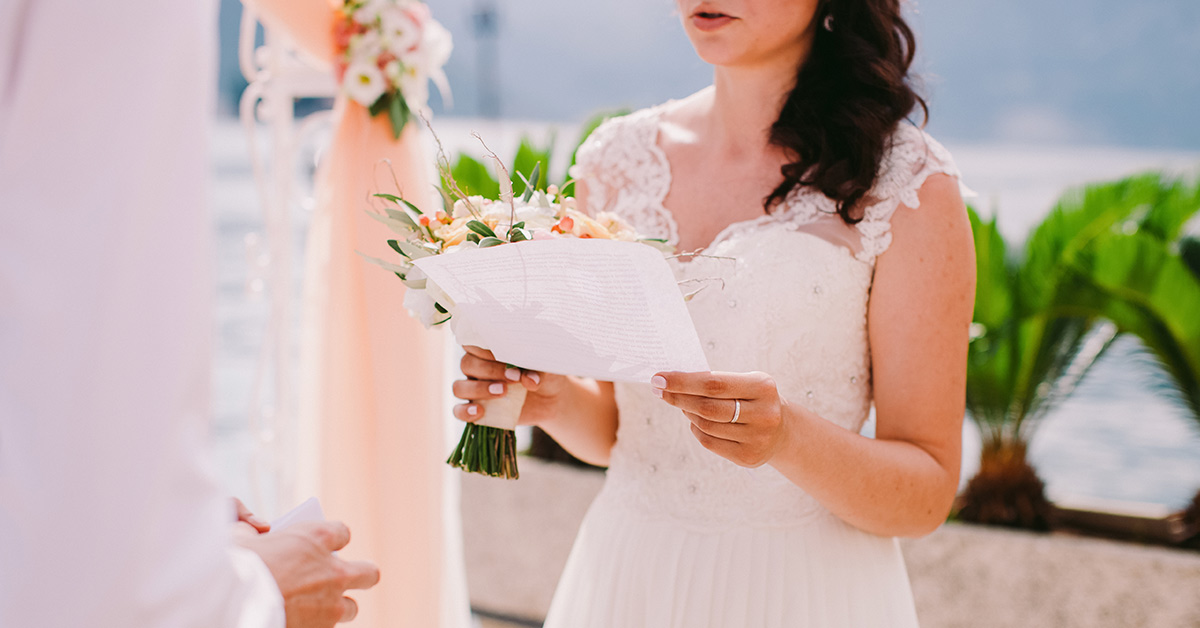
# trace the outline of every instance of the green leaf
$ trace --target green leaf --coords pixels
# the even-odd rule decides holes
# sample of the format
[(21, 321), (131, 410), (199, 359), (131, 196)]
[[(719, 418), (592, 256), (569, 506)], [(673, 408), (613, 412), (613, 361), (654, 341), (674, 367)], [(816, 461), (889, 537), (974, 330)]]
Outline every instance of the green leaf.
[(403, 200), (398, 196), (392, 194), (384, 193), (375, 193), (371, 196), (388, 200), (399, 205)]
[(1179, 242), (1179, 250), (1180, 256), (1185, 264), (1196, 278), (1200, 282), (1200, 237), (1184, 237)]
[(496, 237), (483, 237), (479, 243), (479, 248), (487, 248), (498, 245), (505, 244), (506, 242)]
[(467, 233), (466, 240), (477, 244), (481, 241), (481, 237), (476, 233)]
[(410, 202), (405, 199), (401, 199), (404, 204), (412, 211), (419, 215), (425, 214), (414, 204)]
[(484, 237), (496, 237), (496, 233), (483, 222), (476, 220), (470, 220), (466, 225), (470, 230)]
[(401, 95), (399, 91), (394, 92), (388, 107), (388, 112), (394, 139), (399, 139), (411, 116), (411, 113), (405, 98)]
[(423, 215), (423, 212), (414, 204), (399, 196), (385, 193), (376, 193), (372, 196), (388, 200), (399, 205), (403, 205), (410, 209), (418, 215)]
[(448, 314), (449, 312), (439, 303), (435, 302), (434, 305), (436, 311), (443, 314)]
[(534, 194), (538, 189), (538, 184), (540, 180), (540, 167), (541, 163), (537, 161), (529, 177), (527, 178), (519, 172), (517, 173), (520, 177), (525, 187), (522, 198), (522, 203), (528, 203)]
[(367, 261), (380, 267), (400, 275), (402, 279), (411, 269), (411, 265), (401, 265), (377, 258), (369, 256), (356, 250), (356, 253)]
[(516, 242), (530, 240), (531, 238), (531, 233), (527, 230), (519, 226), (515, 226), (509, 230), (508, 235), (509, 242)]
[(675, 247), (669, 244), (665, 239), (651, 238), (639, 238), (638, 241), (654, 248), (666, 254), (671, 254), (675, 252)]
[(388, 240), (388, 244), (395, 250), (402, 255), (412, 260), (416, 260), (436, 254), (436, 251), (432, 250), (421, 244), (406, 241)]
[(454, 204), (454, 199), (446, 186), (439, 186), (435, 185), (434, 187), (438, 192), (441, 198), (443, 205), (443, 209), (447, 214), (451, 214), (453, 211)]
[[(498, 181), (483, 163), (466, 155), (460, 155), (451, 169), (451, 175), (458, 186), (464, 193), (478, 195), (493, 199), (499, 198), (500, 188)], [(448, 183), (444, 183), (444, 187), (449, 194), (450, 190)]]
[(371, 116), (376, 116), (390, 109), (394, 93), (390, 92), (384, 94), (371, 105), (368, 109)]
[(421, 234), (420, 227), (406, 214), (399, 211), (400, 217), (388, 215), (383, 215), (369, 210), (367, 214), (372, 218), (380, 222), (397, 234), (407, 237)]
[[(544, 147), (535, 147), (528, 137), (523, 137), (511, 165), (511, 178), (514, 190), (519, 189), (518, 185), (527, 184), (524, 189), (531, 187), (535, 189), (544, 189), (544, 185), (539, 179), (549, 180), (549, 176), (532, 176), (535, 169), (540, 163), (544, 167), (538, 170), (543, 175), (547, 174), (544, 165), (551, 164), (552, 150), (554, 143), (553, 135)], [(521, 173), (531, 173), (527, 180)]]

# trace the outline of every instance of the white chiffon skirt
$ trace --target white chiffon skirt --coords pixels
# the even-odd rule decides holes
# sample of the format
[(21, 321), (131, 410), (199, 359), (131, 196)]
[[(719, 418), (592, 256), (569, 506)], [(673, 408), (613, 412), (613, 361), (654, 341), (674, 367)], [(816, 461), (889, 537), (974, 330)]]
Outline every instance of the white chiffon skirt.
[(867, 534), (827, 513), (791, 527), (708, 529), (668, 519), (649, 519), (601, 496), (593, 505), (583, 523), (550, 608), (544, 628), (914, 628), (917, 622), (905, 565), (896, 539)]

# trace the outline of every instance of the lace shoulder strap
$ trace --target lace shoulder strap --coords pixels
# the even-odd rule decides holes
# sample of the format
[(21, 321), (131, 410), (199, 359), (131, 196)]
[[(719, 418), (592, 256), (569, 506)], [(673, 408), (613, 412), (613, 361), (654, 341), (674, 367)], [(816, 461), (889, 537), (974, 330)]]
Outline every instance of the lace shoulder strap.
[(892, 139), (890, 148), (881, 163), (877, 180), (868, 197), (872, 202), (865, 210), (863, 220), (856, 225), (861, 234), (862, 249), (856, 256), (861, 260), (870, 264), (888, 248), (892, 240), (890, 218), (901, 205), (915, 209), (921, 204), (917, 194), (928, 177), (935, 174), (946, 174), (959, 179), (965, 197), (970, 191), (962, 186), (960, 173), (949, 152), (938, 142), (922, 130), (910, 124), (902, 122)]
[(571, 178), (584, 181), (587, 187), (588, 213), (613, 212), (628, 222), (644, 237), (664, 238), (673, 243), (677, 241), (675, 224), (663, 206), (663, 201), (670, 187), (669, 163), (657, 142), (661, 106), (636, 111), (628, 115), (607, 120), (598, 127), (579, 148), (576, 157), (576, 164), (570, 171)]

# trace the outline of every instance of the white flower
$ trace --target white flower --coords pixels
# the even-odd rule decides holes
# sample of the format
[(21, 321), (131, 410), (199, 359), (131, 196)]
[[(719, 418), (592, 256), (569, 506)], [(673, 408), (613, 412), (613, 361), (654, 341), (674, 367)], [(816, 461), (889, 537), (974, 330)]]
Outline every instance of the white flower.
[(404, 306), (414, 318), (418, 319), (425, 327), (429, 327), (445, 316), (436, 310), (434, 299), (427, 290), (419, 289), (407, 289), (404, 298)]
[(410, 65), (405, 65), (399, 77), (398, 85), (410, 109), (415, 112), (424, 112), (428, 115), (427, 109), (428, 97), (428, 76), (419, 71), (417, 67)]
[(525, 227), (530, 230), (549, 229), (558, 222), (554, 208), (545, 208), (538, 206), (519, 206), (516, 213), (517, 218), (517, 222), (525, 222)]
[(461, 250), (466, 250), (477, 249), (479, 245), (477, 243), (469, 241), (464, 241), (462, 243), (448, 247), (442, 251), (442, 254), (446, 254)]
[(482, 212), (492, 204), (490, 200), (478, 195), (473, 195), (465, 199), (460, 199), (455, 202), (451, 212), (451, 217), (455, 219), (464, 218), (473, 216), (472, 209), (476, 212)]
[(392, 9), (382, 14), (381, 19), (381, 31), (388, 50), (398, 57), (408, 62), (406, 56), (423, 41), (423, 26), (415, 20), (409, 12), (393, 6)]
[(391, 0), (366, 0), (353, 14), (354, 21), (365, 25), (372, 25), (387, 10), (392, 6)]
[(447, 63), (453, 49), (452, 35), (437, 21), (431, 19), (425, 26), (421, 44), (405, 59), (406, 63), (416, 67), (421, 75), (433, 81), (448, 106), (452, 100), (448, 80), (443, 70), (443, 66)]
[(368, 107), (375, 103), (385, 92), (387, 88), (387, 81), (383, 74), (374, 63), (366, 62), (354, 62), (347, 69), (343, 83), (343, 87), (350, 98), (358, 103)]
[(392, 60), (384, 66), (383, 72), (391, 84), (396, 85), (400, 85), (404, 72), (404, 66), (397, 60)]
[(450, 58), (453, 48), (453, 43), (451, 33), (435, 20), (431, 20), (424, 26), (422, 40), (418, 49), (421, 57), (418, 63), (425, 71), (430, 73), (444, 66)]
[(384, 50), (384, 42), (377, 30), (369, 30), (351, 37), (347, 49), (347, 54), (351, 62), (374, 63)]

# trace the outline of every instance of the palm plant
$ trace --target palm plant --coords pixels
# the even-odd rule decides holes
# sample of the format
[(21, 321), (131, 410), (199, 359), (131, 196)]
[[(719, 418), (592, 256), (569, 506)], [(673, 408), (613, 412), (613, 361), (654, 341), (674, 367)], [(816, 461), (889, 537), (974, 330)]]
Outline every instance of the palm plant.
[[(1121, 332), (1134, 334), (1138, 337), (1157, 368), (1150, 371), (1155, 387), (1195, 420), (1200, 429), (1200, 240), (1185, 233), (1186, 225), (1200, 214), (1200, 185), (1190, 186), (1178, 181), (1162, 185), (1154, 203), (1145, 208), (1140, 219), (1101, 234), (1071, 259), (1072, 271), (1078, 275), (1081, 289), (1075, 298), (1081, 306), (1093, 309), (1115, 323)], [(1185, 516), (1200, 526), (1200, 496), (1199, 492)]]
[(1079, 307), (1081, 282), (1073, 263), (1094, 241), (1126, 222), (1145, 220), (1138, 211), (1153, 204), (1160, 192), (1159, 177), (1149, 175), (1069, 191), (1030, 236), (1021, 255), (1012, 252), (993, 221), (986, 223), (971, 211), (976, 248), (978, 279), (973, 330), (968, 356), (967, 412), (981, 432), (982, 448), (979, 472), (971, 480), (959, 501), (959, 517), (967, 521), (1041, 529), (1049, 527), (1052, 509), (1044, 494), (1044, 485), (1027, 459), (1028, 444), (1047, 413), (1067, 398), (1115, 338), (1117, 329), (1104, 319), (1094, 291), (1086, 292), (1094, 307)]
[(1137, 335), (1161, 369), (1156, 371), (1158, 388), (1200, 423), (1200, 255), (1197, 239), (1182, 235), (1186, 223), (1200, 211), (1200, 186), (1193, 187), (1176, 182), (1162, 187), (1157, 201), (1144, 210), (1144, 218), (1100, 235), (1071, 259), (1071, 268), (1078, 276), (1083, 287), (1077, 298), (1081, 306), (1092, 308), (1114, 322), (1120, 331)]
[[(553, 135), (544, 146), (535, 145), (528, 137), (523, 137), (512, 160), (507, 163), (514, 189), (521, 190), (526, 187), (522, 175), (531, 173), (537, 168), (540, 176), (537, 181), (529, 181), (535, 188), (544, 191), (553, 180), (550, 169), (555, 141)], [(499, 198), (500, 184), (494, 173), (485, 163), (469, 155), (459, 153), (450, 168), (454, 181), (468, 194), (484, 196), (488, 198)], [(617, 110), (595, 115), (585, 123), (570, 160), (569, 166), (575, 165), (578, 148), (603, 121), (611, 117), (626, 114), (628, 110)], [(570, 178), (564, 172), (558, 186), (564, 189)], [(443, 181), (443, 188), (449, 184)]]

